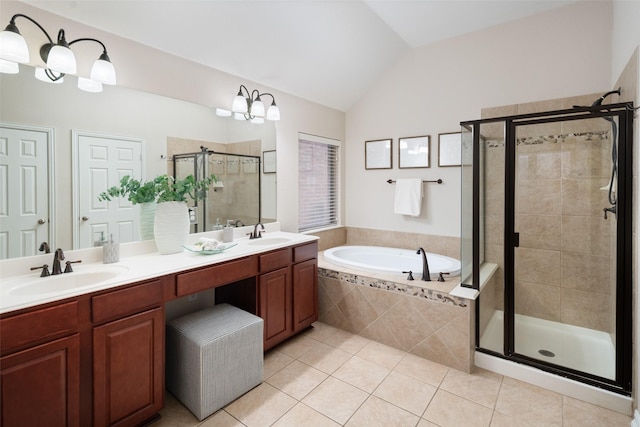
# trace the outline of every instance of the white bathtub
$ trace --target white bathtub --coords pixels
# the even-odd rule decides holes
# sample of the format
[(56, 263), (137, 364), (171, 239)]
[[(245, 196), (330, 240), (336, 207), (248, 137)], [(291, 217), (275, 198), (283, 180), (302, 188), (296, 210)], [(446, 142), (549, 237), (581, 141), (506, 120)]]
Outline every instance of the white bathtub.
[[(325, 260), (335, 265), (376, 273), (403, 274), (401, 272), (412, 271), (415, 279), (419, 280), (422, 273), (422, 254), (418, 254), (413, 250), (373, 246), (338, 246), (324, 251)], [(449, 273), (452, 277), (460, 274), (460, 262), (454, 258), (427, 252), (427, 258), (431, 277), (435, 280), (440, 272)]]

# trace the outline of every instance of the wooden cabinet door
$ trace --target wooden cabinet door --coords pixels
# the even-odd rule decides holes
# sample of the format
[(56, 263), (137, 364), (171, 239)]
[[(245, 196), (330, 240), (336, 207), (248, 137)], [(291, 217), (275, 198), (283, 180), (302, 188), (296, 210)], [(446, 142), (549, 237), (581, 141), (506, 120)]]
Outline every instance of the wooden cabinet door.
[(136, 425), (154, 416), (163, 407), (164, 391), (164, 312), (161, 307), (93, 328), (93, 374), (94, 426), (111, 426)]
[(293, 274), (293, 330), (298, 331), (309, 326), (318, 319), (318, 298), (317, 275), (317, 259), (312, 259), (307, 261), (296, 264), (292, 266)]
[(292, 334), (291, 318), (292, 316), (292, 299), (291, 284), (289, 268), (287, 267), (272, 272), (261, 275), (259, 280), (260, 304), (260, 316), (264, 322), (264, 351), (272, 347), (287, 338)]
[(0, 358), (0, 400), (1, 416), (0, 425), (5, 427), (22, 426), (44, 426), (53, 427), (78, 426), (79, 422), (80, 372), (79, 334), (71, 336), (40, 345)]

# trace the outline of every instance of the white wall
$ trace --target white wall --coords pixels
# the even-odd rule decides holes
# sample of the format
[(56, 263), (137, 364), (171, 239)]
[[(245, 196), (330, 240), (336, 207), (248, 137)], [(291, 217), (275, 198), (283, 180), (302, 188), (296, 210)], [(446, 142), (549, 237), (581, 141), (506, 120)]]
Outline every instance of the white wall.
[[(346, 146), (346, 225), (378, 229), (405, 231), (439, 235), (460, 236), (460, 168), (437, 168), (437, 133), (459, 131), (459, 121), (479, 119), (481, 108), (564, 97), (608, 90), (611, 82), (610, 73), (612, 9), (609, 2), (581, 2), (550, 12), (416, 49), (403, 58), (347, 113)], [(425, 207), (420, 218), (407, 218), (393, 213), (394, 186), (386, 183), (386, 178), (413, 177), (428, 179), (443, 178), (443, 185), (425, 184)], [(397, 169), (397, 137), (431, 134), (431, 167), (427, 169)], [(364, 140), (394, 137), (393, 170), (364, 170)]]
[[(110, 57), (116, 68), (119, 86), (136, 89), (213, 107), (230, 108), (231, 103), (241, 83), (250, 88), (273, 93), (281, 111), (282, 120), (276, 123), (277, 133), (277, 203), (278, 217), (284, 230), (297, 232), (297, 136), (300, 131), (344, 141), (344, 113), (234, 76), (181, 59), (119, 37), (52, 14), (23, 3), (3, 0), (0, 9), (0, 22), (8, 23), (13, 14), (20, 13), (28, 15), (40, 23), (54, 36), (59, 28), (64, 28), (68, 38), (91, 37), (99, 39), (107, 46)], [(31, 65), (41, 65), (37, 50), (46, 40), (41, 31), (24, 20), (17, 25), (30, 46)], [(80, 74), (88, 76), (91, 65), (99, 53), (93, 43), (74, 45)], [(69, 147), (56, 146), (56, 170), (70, 170)], [(160, 147), (147, 146), (147, 151), (162, 152)], [(71, 203), (60, 199), (60, 203)], [(165, 144), (158, 141), (150, 143)]]

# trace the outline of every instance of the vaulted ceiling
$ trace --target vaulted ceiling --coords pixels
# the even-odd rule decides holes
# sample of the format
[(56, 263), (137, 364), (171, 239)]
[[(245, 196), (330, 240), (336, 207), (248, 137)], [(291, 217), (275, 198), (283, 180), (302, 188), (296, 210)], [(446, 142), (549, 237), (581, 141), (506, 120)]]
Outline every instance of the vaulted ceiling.
[(345, 112), (390, 67), (409, 50), (428, 44), (563, 6), (578, 0), (251, 0), (112, 0), (37, 1), (23, 0), (31, 5), (172, 54)]

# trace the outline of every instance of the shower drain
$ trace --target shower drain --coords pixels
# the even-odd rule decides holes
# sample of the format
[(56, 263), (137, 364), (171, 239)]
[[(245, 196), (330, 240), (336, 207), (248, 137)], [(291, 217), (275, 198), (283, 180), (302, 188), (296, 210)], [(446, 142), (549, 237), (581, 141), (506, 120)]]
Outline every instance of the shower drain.
[(547, 357), (555, 357), (555, 354), (549, 350), (541, 349), (537, 352), (540, 354)]

